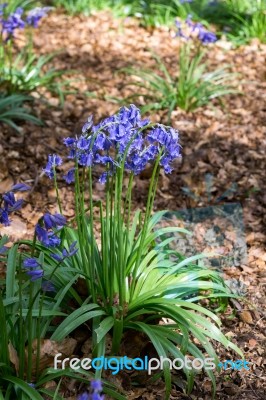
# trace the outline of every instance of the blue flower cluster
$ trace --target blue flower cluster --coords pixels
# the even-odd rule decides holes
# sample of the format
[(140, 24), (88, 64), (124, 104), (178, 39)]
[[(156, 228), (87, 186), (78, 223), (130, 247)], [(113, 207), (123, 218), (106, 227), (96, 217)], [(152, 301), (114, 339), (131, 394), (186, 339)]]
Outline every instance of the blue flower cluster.
[(100, 392), (102, 392), (103, 388), (102, 383), (100, 380), (92, 380), (91, 383), (91, 393), (86, 392), (78, 396), (77, 400), (104, 400), (104, 395), (101, 395)]
[(207, 30), (206, 29), (201, 23), (193, 23), (190, 14), (185, 21), (185, 26), (186, 24), (185, 31), (180, 21), (176, 20), (177, 33), (176, 35), (185, 39), (188, 40), (195, 38), (197, 38), (201, 43), (205, 44), (212, 43), (217, 41), (217, 37), (214, 33)]
[(31, 281), (35, 281), (39, 279), (43, 276), (44, 272), (40, 263), (37, 259), (32, 257), (33, 258), (26, 258), (23, 262), (23, 266), (25, 270), (26, 268), (26, 274), (31, 277), (30, 278)]
[(49, 155), (48, 157), (48, 161), (46, 166), (43, 170), (47, 176), (48, 176), (51, 180), (54, 176), (55, 169), (58, 165), (59, 167), (62, 163), (62, 159), (60, 156), (53, 154), (55, 155)]
[(24, 16), (24, 10), (22, 7), (18, 7), (14, 12), (9, 14), (10, 15), (5, 16), (5, 10), (7, 6), (7, 3), (3, 3), (5, 4), (0, 5), (0, 23), (2, 26), (1, 33), (2, 37), (4, 35), (6, 41), (13, 37), (16, 30), (25, 28), (27, 26), (37, 27), (39, 22), (42, 18), (46, 16), (51, 9), (51, 7), (44, 7), (42, 8), (38, 7), (31, 10)]
[(12, 212), (19, 210), (22, 207), (23, 201), (22, 199), (16, 200), (15, 197), (14, 192), (19, 191), (26, 191), (30, 189), (29, 185), (19, 183), (13, 186), (10, 191), (2, 195), (2, 200), (0, 204), (1, 205), (0, 210), (0, 224), (2, 224), (6, 226), (10, 225), (10, 221), (9, 216)]
[(77, 253), (78, 252), (78, 248), (76, 248), (77, 242), (77, 240), (70, 245), (69, 250), (65, 249), (63, 249), (61, 255), (55, 253), (51, 255), (56, 261), (60, 262), (64, 260), (66, 258), (71, 257)]
[[(125, 158), (125, 169), (137, 175), (144, 170), (148, 163), (152, 163), (160, 154), (160, 164), (166, 173), (172, 172), (172, 163), (175, 158), (180, 157), (180, 148), (178, 132), (172, 128), (159, 124), (151, 126), (149, 119), (142, 119), (140, 110), (133, 104), (128, 107), (121, 108), (118, 113), (102, 120), (99, 124), (93, 125), (91, 116), (84, 126), (81, 135), (76, 138), (68, 137), (64, 139), (64, 143), (69, 150), (68, 158), (73, 160), (78, 165), (84, 167), (90, 167), (99, 164), (107, 168), (100, 177), (99, 181), (104, 184), (109, 176), (113, 175)], [(56, 155), (50, 155), (44, 171), (50, 179), (54, 177), (54, 168), (62, 163), (62, 159)], [(68, 171), (64, 177), (67, 183), (72, 183), (75, 179), (75, 167)]]
[(49, 11), (53, 8), (51, 7), (37, 7), (29, 11), (26, 17), (26, 21), (29, 26), (34, 26), (32, 27), (37, 28), (39, 22), (42, 18), (47, 16)]
[(35, 232), (38, 239), (44, 246), (49, 247), (55, 247), (59, 246), (61, 242), (60, 238), (56, 235), (53, 229), (60, 230), (66, 223), (66, 218), (62, 215), (57, 213), (53, 215), (49, 213), (47, 213), (43, 216), (42, 221), (42, 225), (39, 223), (36, 225)]
[[(58, 247), (61, 243), (61, 241), (54, 231), (54, 229), (58, 231), (64, 226), (66, 225), (66, 218), (62, 215), (58, 213), (55, 214), (47, 213), (44, 215), (36, 226), (35, 231), (37, 239), (42, 243), (45, 247), (52, 248)], [(44, 272), (42, 267), (39, 261), (35, 257), (31, 257), (25, 259), (23, 263), (24, 268), (26, 269), (26, 273), (31, 277), (31, 282), (36, 280), (43, 277)], [(66, 258), (71, 257), (77, 253), (78, 249), (76, 248), (77, 242), (75, 241), (70, 245), (68, 250), (64, 248), (61, 253), (51, 253), (51, 257), (60, 263)], [(43, 283), (42, 289), (45, 291), (54, 291), (53, 285), (48, 281)]]

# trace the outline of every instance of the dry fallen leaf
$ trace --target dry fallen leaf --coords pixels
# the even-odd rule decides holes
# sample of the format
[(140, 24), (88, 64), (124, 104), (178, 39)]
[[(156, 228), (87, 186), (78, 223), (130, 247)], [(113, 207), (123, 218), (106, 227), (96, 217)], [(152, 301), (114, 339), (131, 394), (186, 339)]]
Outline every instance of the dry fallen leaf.
[(242, 321), (248, 324), (252, 324), (253, 323), (253, 319), (250, 312), (248, 311), (243, 311), (240, 313), (240, 317)]
[[(66, 358), (72, 356), (77, 343), (76, 339), (70, 338), (66, 338), (61, 343), (47, 339), (41, 339), (40, 348), (40, 355), (39, 370), (42, 371), (46, 368), (54, 366), (54, 358), (57, 353), (62, 353), (61, 359)], [(36, 339), (34, 339), (32, 347), (32, 355), (33, 375), (36, 371), (36, 365), (37, 349), (38, 343)], [(28, 348), (25, 348), (26, 360), (28, 356)]]
[(10, 362), (14, 365), (17, 375), (19, 371), (19, 360), (18, 355), (16, 350), (10, 342), (8, 345), (8, 346)]

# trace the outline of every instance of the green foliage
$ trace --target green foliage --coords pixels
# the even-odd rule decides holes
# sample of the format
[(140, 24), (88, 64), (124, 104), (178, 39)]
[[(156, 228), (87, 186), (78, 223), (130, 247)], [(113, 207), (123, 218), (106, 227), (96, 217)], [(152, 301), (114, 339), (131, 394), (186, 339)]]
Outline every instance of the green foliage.
[(14, 129), (19, 132), (19, 128), (15, 121), (29, 121), (36, 124), (40, 125), (41, 121), (30, 113), (28, 108), (24, 104), (25, 102), (29, 102), (33, 100), (33, 98), (22, 94), (18, 95), (15, 94), (11, 95), (7, 95), (3, 93), (0, 93), (0, 122), (8, 125)]
[(183, 3), (178, 0), (101, 0), (71, 0), (67, 1), (61, 0), (55, 0), (54, 4), (65, 8), (67, 12), (73, 15), (81, 13), (88, 15), (93, 11), (107, 9), (112, 11), (115, 16), (122, 17), (132, 16), (138, 18), (143, 26), (157, 26), (166, 25), (173, 26), (176, 17), (186, 18), (190, 14), (195, 21), (205, 21), (206, 24), (215, 24), (222, 30), (228, 33), (228, 37), (238, 43), (242, 43), (256, 37), (265, 43), (265, 20), (266, 4), (265, 0), (221, 0), (210, 2), (207, 0), (195, 0), (190, 3)]
[(64, 7), (68, 13), (72, 15), (81, 13), (85, 15), (90, 15), (91, 12), (97, 10), (102, 10), (107, 9), (113, 12), (114, 16), (121, 17), (133, 16), (140, 19), (141, 23), (146, 26), (152, 26), (169, 25), (173, 24), (174, 20), (177, 16), (186, 16), (189, 10), (186, 4), (182, 4), (179, 0), (172, 0), (168, 1), (164, 0), (107, 0), (71, 0), (67, 1), (61, 0), (54, 0), (54, 5)]
[[(21, 268), (21, 259), (22, 253), (17, 243), (9, 251), (7, 255), (0, 255), (0, 261), (6, 263), (6, 276), (4, 280), (0, 280), (0, 321), (1, 325), (0, 346), (0, 399), (9, 400), (39, 400), (46, 398), (58, 400), (63, 399), (60, 395), (44, 388), (43, 385), (49, 382), (58, 380), (63, 377), (67, 377), (85, 383), (94, 376), (89, 371), (72, 371), (68, 368), (64, 370), (55, 370), (51, 368), (42, 370), (40, 366), (42, 339), (51, 337), (51, 332), (55, 331), (55, 327), (52, 322), (55, 317), (67, 317), (66, 313), (60, 309), (68, 309), (66, 302), (69, 297), (65, 293), (72, 295), (75, 300), (81, 304), (81, 300), (72, 287), (77, 279), (78, 275), (73, 274), (71, 281), (57, 289), (56, 294), (43, 291), (40, 281), (33, 283), (28, 280)], [(106, 393), (114, 394), (114, 387), (106, 382), (105, 389)], [(0, 241), (0, 248), (8, 241), (7, 237), (3, 237)], [(78, 323), (74, 322), (68, 327), (70, 331), (74, 330)], [(74, 315), (83, 313), (84, 306), (77, 309)], [(114, 396), (113, 398), (125, 400), (123, 396)], [(43, 263), (43, 255), (40, 253), (39, 261)], [(64, 322), (59, 327), (64, 331)], [(48, 278), (54, 272), (49, 270)], [(34, 381), (35, 387), (28, 386)], [(86, 313), (86, 318), (90, 319), (90, 314)], [(98, 314), (92, 312), (91, 317)]]
[(97, 10), (107, 9), (113, 5), (113, 2), (110, 0), (71, 0), (67, 1), (61, 0), (54, 0), (54, 5), (64, 7), (67, 12), (71, 15), (79, 14), (90, 15), (92, 11)]
[(8, 14), (15, 11), (18, 7), (22, 7), (23, 9), (28, 10), (40, 5), (40, 1), (32, 0), (12, 0), (4, 1), (6, 0), (1, 0), (0, 3), (1, 4), (7, 3), (7, 6), (5, 10)]
[(266, 8), (258, 7), (253, 13), (243, 17), (237, 14), (235, 14), (236, 25), (231, 35), (232, 39), (239, 42), (249, 42), (253, 38), (258, 38), (261, 42), (266, 43)]
[(232, 40), (237, 44), (242, 44), (249, 41), (253, 38), (257, 38), (264, 42), (265, 42), (266, 8), (266, 0), (226, 0), (214, 1), (210, 6), (207, 1), (196, 0), (189, 4), (190, 12), (195, 20), (203, 20), (211, 24), (216, 24), (218, 28), (226, 34), (228, 38)]
[(188, 112), (196, 109), (209, 103), (212, 99), (221, 97), (228, 94), (237, 93), (233, 86), (236, 75), (228, 71), (228, 67), (223, 67), (212, 72), (207, 72), (207, 64), (203, 62), (205, 52), (201, 50), (197, 51), (195, 56), (190, 46), (187, 44), (182, 46), (179, 55), (179, 70), (177, 75), (173, 76), (159, 57), (154, 55), (159, 73), (154, 72), (154, 70), (137, 70), (133, 68), (128, 68), (121, 70), (138, 78), (138, 81), (131, 81), (130, 84), (141, 88), (145, 91), (132, 95), (135, 97), (144, 96), (147, 105), (143, 107), (143, 111), (152, 110), (165, 109), (169, 111), (169, 119), (173, 110), (178, 107)]
[(100, 10), (107, 9), (112, 11), (115, 16), (122, 17), (132, 16), (138, 18), (142, 25), (151, 27), (164, 25), (173, 26), (176, 17), (186, 18), (190, 14), (195, 21), (202, 21), (207, 24), (214, 24), (218, 26), (218, 29), (227, 33), (229, 38), (238, 43), (242, 43), (256, 37), (265, 43), (265, 20), (266, 4), (265, 0), (219, 0), (210, 2), (209, 0), (194, 0), (190, 3), (183, 3), (178, 0), (75, 0), (71, 0), (67, 1), (61, 0), (54, 0), (54, 5), (64, 7), (68, 13), (73, 14), (83, 13), (84, 15), (88, 15), (94, 10)]
[(46, 55), (38, 56), (34, 54), (27, 48), (19, 53), (13, 61), (12, 59), (12, 66), (7, 63), (2, 65), (0, 80), (0, 87), (4, 89), (8, 94), (19, 93), (27, 94), (36, 91), (42, 94), (42, 89), (58, 95), (63, 103), (65, 90), (69, 82), (64, 80), (62, 83), (58, 78), (61, 78), (64, 73), (64, 71), (53, 68), (50, 67), (50, 63), (58, 53)]

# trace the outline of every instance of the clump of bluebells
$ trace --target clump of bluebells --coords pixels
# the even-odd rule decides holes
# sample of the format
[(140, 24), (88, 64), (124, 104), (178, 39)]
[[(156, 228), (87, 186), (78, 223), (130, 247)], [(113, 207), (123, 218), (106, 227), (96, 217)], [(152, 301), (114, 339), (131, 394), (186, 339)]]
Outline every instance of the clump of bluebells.
[(16, 31), (23, 29), (27, 27), (34, 27), (34, 28), (38, 27), (39, 21), (44, 17), (48, 15), (48, 13), (51, 9), (51, 7), (42, 7), (44, 8), (37, 7), (31, 10), (27, 14), (22, 7), (18, 7), (14, 12), (8, 13), (6, 12), (8, 4), (5, 3), (0, 6), (0, 20), (2, 41), (5, 42), (11, 40), (14, 36)]
[(212, 32), (207, 30), (201, 23), (197, 22), (193, 22), (190, 15), (189, 15), (183, 24), (180, 20), (176, 20), (176, 24), (177, 30), (176, 36), (180, 37), (186, 40), (186, 41), (191, 40), (198, 40), (200, 43), (205, 44), (213, 43), (217, 41), (217, 36)]
[[(98, 180), (103, 184), (107, 182), (107, 178), (112, 177), (121, 166), (127, 171), (136, 175), (140, 174), (143, 170), (159, 156), (159, 163), (163, 168), (166, 174), (172, 171), (172, 163), (176, 158), (180, 157), (180, 149), (178, 132), (172, 128), (159, 124), (151, 126), (149, 119), (142, 119), (140, 111), (134, 104), (128, 108), (124, 107), (116, 114), (103, 120), (99, 124), (93, 125), (92, 118), (84, 125), (81, 136), (74, 138), (67, 137), (63, 142), (69, 151), (68, 158), (73, 160), (74, 167), (69, 170), (64, 177), (67, 183), (75, 182), (75, 172), (78, 167), (88, 168), (100, 165), (105, 169)], [(55, 168), (61, 165), (62, 161), (61, 157), (54, 155), (50, 155), (46, 166), (43, 171), (51, 180), (55, 175)]]
[[(14, 346), (21, 346), (18, 353), (26, 368), (27, 382), (38, 383), (29, 390), (37, 390), (42, 385), (37, 377), (43, 378), (40, 362), (42, 339), (61, 342), (84, 323), (91, 328), (93, 357), (106, 357), (106, 335), (110, 335), (112, 341), (111, 354), (115, 356), (119, 354), (124, 333), (130, 329), (147, 336), (160, 357), (185, 357), (186, 352), (195, 357), (205, 358), (202, 350), (216, 359), (209, 339), (216, 339), (227, 347), (236, 349), (218, 329), (217, 317), (210, 311), (196, 303), (199, 298), (204, 298), (204, 293), (214, 298), (230, 296), (219, 276), (195, 263), (204, 256), (198, 255), (186, 260), (173, 250), (168, 249), (168, 244), (175, 239), (173, 232), (189, 233), (180, 227), (159, 228), (157, 224), (165, 212), (161, 210), (153, 215), (153, 206), (160, 170), (168, 174), (172, 172), (175, 160), (180, 157), (179, 131), (161, 124), (153, 124), (147, 119), (143, 119), (138, 108), (134, 104), (121, 108), (119, 112), (95, 124), (90, 116), (79, 136), (63, 139), (68, 151), (68, 162), (72, 159), (73, 166), (64, 178), (69, 182), (74, 181), (75, 218), (68, 222), (64, 216), (58, 183), (59, 169), (64, 161), (58, 155), (49, 155), (44, 171), (48, 178), (53, 179), (56, 188), (59, 211), (54, 213), (46, 212), (37, 223), (33, 240), (20, 242), (30, 247), (30, 254), (23, 247), (18, 253), (18, 243), (11, 251), (11, 260), (17, 259), (16, 268), (8, 268), (10, 286), (7, 304), (15, 312), (7, 311), (17, 325), (18, 337)], [(131, 216), (133, 184), (134, 177), (151, 165), (152, 169), (144, 212), (136, 211), (132, 220)], [(78, 400), (103, 400), (101, 380), (94, 380), (86, 392), (78, 396)], [(98, 168), (100, 172), (99, 180), (104, 186), (105, 200), (94, 201), (93, 176)], [(12, 195), (6, 194), (0, 209), (10, 212), (19, 205)], [(165, 363), (163, 369), (166, 387), (165, 399), (170, 397), (171, 385), (169, 364)], [(15, 335), (7, 330), (5, 344), (8, 353), (8, 343), (13, 344)], [(171, 319), (173, 324), (162, 325), (155, 323), (163, 317)], [(193, 372), (183, 369), (192, 388)], [(64, 318), (58, 326), (52, 323), (57, 315)], [(107, 385), (104, 391), (116, 398), (115, 393)], [(20, 367), (19, 378), (25, 381), (25, 371)], [(190, 339), (190, 335), (196, 337), (200, 345), (196, 346)], [(211, 371), (207, 372), (215, 387), (215, 378)], [(85, 294), (80, 292), (80, 279), (84, 285)], [(102, 376), (99, 367), (95, 374), (97, 379)], [(23, 186), (16, 185), (12, 190), (24, 190)], [(203, 294), (195, 297), (195, 289)], [(9, 382), (10, 368), (5, 379)], [(56, 378), (49, 372), (50, 380)], [(33, 365), (33, 353), (37, 365)], [(21, 290), (27, 291), (28, 299)], [(37, 351), (33, 340), (37, 340)], [(18, 286), (13, 284), (18, 278)], [(19, 298), (18, 305), (13, 301)], [(163, 240), (157, 243), (159, 236)]]

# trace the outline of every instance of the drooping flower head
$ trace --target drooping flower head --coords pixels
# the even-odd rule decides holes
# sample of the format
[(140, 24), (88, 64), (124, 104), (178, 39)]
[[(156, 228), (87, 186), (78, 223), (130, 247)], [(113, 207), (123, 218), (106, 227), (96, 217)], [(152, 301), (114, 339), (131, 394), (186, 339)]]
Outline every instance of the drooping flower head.
[(59, 156), (55, 154), (48, 156), (48, 161), (45, 168), (44, 167), (43, 171), (50, 179), (54, 178), (54, 172), (56, 167), (61, 165), (62, 163), (62, 158)]
[(2, 224), (6, 226), (10, 225), (10, 220), (9, 215), (13, 212), (17, 211), (22, 207), (23, 203), (23, 199), (20, 199), (16, 200), (15, 196), (14, 191), (25, 191), (30, 189), (31, 188), (27, 185), (23, 184), (17, 184), (13, 186), (12, 185), (11, 191), (5, 193), (1, 196), (0, 203), (0, 224)]
[(192, 21), (191, 14), (190, 16), (189, 14), (184, 23), (179, 20), (176, 20), (175, 25), (176, 23), (177, 31), (176, 36), (180, 37), (188, 41), (189, 40), (197, 40), (201, 42), (203, 44), (213, 43), (217, 41), (217, 36), (212, 32), (207, 30), (201, 23)]
[(35, 28), (37, 27), (40, 20), (44, 17), (48, 15), (48, 12), (53, 8), (51, 7), (36, 7), (28, 12), (26, 19), (27, 24), (34, 27)]
[(44, 272), (39, 261), (35, 258), (26, 258), (23, 262), (23, 266), (26, 271), (26, 273), (30, 278), (31, 281), (35, 281), (43, 277)]
[(66, 218), (62, 215), (58, 213), (56, 213), (53, 215), (50, 213), (45, 213), (43, 217), (44, 225), (47, 230), (50, 229), (55, 228), (59, 229), (65, 225), (66, 223)]
[(78, 252), (78, 248), (76, 248), (77, 242), (78, 241), (74, 241), (69, 247), (69, 250), (65, 249), (62, 250), (61, 254), (54, 253), (50, 255), (57, 261), (60, 262), (64, 260), (66, 258), (72, 257), (73, 256)]
[(5, 254), (8, 250), (8, 247), (4, 246), (0, 247), (0, 255), (1, 255)]
[(55, 287), (53, 283), (49, 281), (46, 281), (42, 283), (42, 288), (43, 292), (54, 292), (56, 291)]
[(2, 32), (7, 35), (7, 39), (13, 36), (16, 29), (23, 29), (25, 26), (25, 22), (22, 18), (23, 13), (24, 11), (22, 7), (18, 7), (15, 11), (8, 16), (7, 19), (3, 19), (1, 20), (2, 26)]
[(11, 189), (13, 191), (27, 191), (31, 189), (31, 187), (30, 186), (23, 183), (18, 183), (14, 185), (13, 185)]

